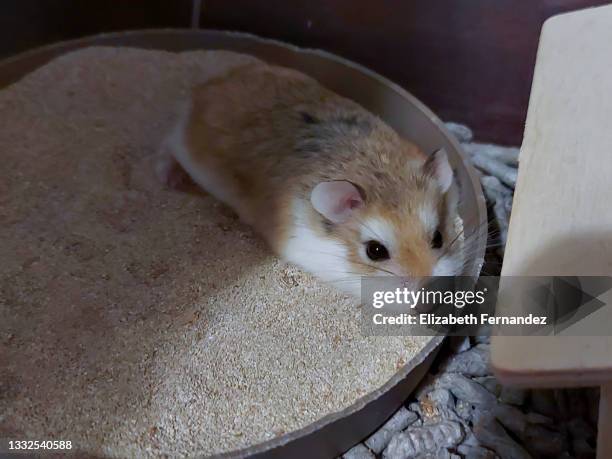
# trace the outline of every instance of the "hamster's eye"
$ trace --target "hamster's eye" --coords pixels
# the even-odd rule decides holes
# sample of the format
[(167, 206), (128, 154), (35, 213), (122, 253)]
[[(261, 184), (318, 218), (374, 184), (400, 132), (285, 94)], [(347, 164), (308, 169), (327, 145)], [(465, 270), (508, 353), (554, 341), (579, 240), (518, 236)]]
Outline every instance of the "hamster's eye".
[(438, 249), (442, 247), (443, 243), (443, 237), (440, 231), (436, 230), (433, 235), (431, 242), (431, 247), (434, 249)]
[(366, 243), (366, 253), (369, 258), (374, 261), (381, 261), (389, 259), (389, 254), (387, 248), (378, 241), (371, 240)]

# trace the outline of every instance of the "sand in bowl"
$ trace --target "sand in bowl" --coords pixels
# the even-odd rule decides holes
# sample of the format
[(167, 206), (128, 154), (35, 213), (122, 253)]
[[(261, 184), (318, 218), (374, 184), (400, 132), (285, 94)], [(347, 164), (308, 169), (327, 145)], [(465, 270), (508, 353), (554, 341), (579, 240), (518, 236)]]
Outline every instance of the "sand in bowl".
[(131, 49), (91, 48), (60, 57), (0, 93), (0, 241), (0, 438), (71, 440), (74, 449), (103, 457), (208, 455), (253, 445), (305, 426), (330, 413), (342, 410), (384, 383), (429, 341), (428, 337), (361, 337), (356, 303), (273, 257), (260, 240), (227, 209), (205, 194), (166, 190), (154, 176), (154, 154), (173, 121), (173, 106), (193, 83), (211, 77), (236, 61), (230, 53), (197, 51), (179, 54)]

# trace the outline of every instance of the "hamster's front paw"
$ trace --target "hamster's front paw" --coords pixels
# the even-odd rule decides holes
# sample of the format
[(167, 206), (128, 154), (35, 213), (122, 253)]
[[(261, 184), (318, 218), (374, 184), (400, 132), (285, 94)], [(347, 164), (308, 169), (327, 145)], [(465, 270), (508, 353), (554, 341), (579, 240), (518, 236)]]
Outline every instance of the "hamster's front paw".
[(157, 159), (155, 167), (156, 173), (160, 181), (168, 187), (177, 190), (186, 190), (189, 186), (191, 181), (187, 173), (171, 155), (167, 154), (161, 154)]

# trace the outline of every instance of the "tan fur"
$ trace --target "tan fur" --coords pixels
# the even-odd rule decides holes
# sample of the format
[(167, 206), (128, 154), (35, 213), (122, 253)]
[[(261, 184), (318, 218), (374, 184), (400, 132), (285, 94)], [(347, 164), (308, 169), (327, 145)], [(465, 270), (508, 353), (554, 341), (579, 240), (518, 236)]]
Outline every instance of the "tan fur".
[(329, 180), (348, 180), (364, 192), (366, 205), (356, 213), (355, 218), (327, 233), (316, 210), (309, 208), (308, 220), (321, 236), (336, 238), (349, 248), (349, 259), (363, 274), (374, 274), (376, 270), (360, 263), (358, 230), (360, 221), (370, 216), (379, 216), (392, 223), (401, 243), (398, 253), (393, 254), (394, 260), (413, 275), (429, 275), (435, 261), (430, 249), (431, 234), (418, 223), (418, 204), (432, 199), (437, 207), (441, 197), (422, 166), (426, 157), (414, 144), (402, 139), (388, 126), (354, 102), (341, 97), (319, 85), (315, 80), (298, 72), (252, 60), (194, 89), (192, 108), (186, 131), (186, 142), (193, 160), (199, 166), (222, 176), (239, 198), (235, 210), (262, 235), (276, 251), (280, 252), (288, 236), (287, 232), (293, 219), (291, 207), (295, 196), (309, 202), (311, 191), (316, 184)]

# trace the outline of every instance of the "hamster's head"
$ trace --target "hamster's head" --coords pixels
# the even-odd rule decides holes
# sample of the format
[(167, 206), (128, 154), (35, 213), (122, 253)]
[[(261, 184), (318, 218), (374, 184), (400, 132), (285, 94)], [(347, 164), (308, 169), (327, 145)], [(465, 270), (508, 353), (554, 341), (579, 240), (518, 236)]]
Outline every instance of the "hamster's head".
[(455, 276), (461, 274), (464, 263), (464, 253), (462, 241), (462, 229), (457, 227), (458, 191), (454, 179), (454, 175), (444, 150), (439, 150), (425, 159), (418, 161), (413, 160), (398, 169), (387, 167), (372, 175), (374, 180), (363, 177), (361, 183), (345, 180), (327, 181), (317, 184), (311, 194), (311, 203), (320, 216), (329, 238), (337, 243), (342, 260), (336, 262), (334, 269), (336, 276), (327, 276), (329, 280), (343, 290), (358, 294), (361, 277), (367, 276), (396, 276), (404, 278), (415, 288), (420, 287), (424, 278), (432, 276)]

